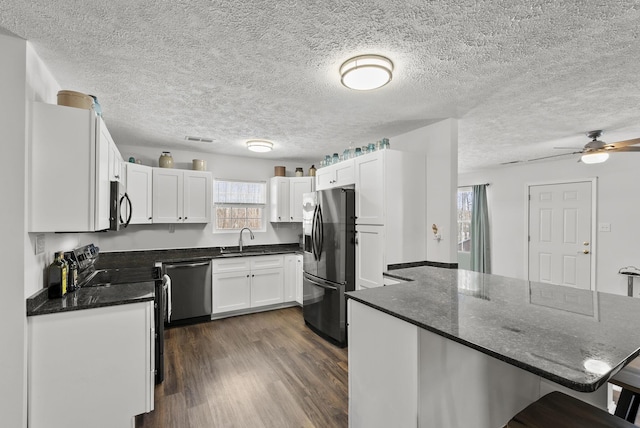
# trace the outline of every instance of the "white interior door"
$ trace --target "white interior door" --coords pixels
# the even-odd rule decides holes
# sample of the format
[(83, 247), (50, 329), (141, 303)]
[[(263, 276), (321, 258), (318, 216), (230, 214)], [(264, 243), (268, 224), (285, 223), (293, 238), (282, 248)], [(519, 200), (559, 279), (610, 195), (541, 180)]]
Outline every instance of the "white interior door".
[(528, 274), (529, 280), (562, 285), (591, 290), (592, 236), (592, 181), (529, 186), (529, 239), (528, 258), (529, 263)]

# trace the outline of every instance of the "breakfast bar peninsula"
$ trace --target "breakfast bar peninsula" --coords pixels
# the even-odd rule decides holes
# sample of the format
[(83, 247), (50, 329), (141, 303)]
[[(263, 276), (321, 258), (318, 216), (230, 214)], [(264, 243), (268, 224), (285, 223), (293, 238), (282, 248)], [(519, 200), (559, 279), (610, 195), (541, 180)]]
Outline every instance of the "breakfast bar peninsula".
[(425, 266), (394, 270), (389, 274), (408, 282), (348, 293), (349, 387), (349, 407), (350, 427), (501, 427), (518, 412), (548, 392), (558, 390), (602, 408), (606, 408), (608, 380), (640, 353), (640, 300), (627, 297), (468, 271)]

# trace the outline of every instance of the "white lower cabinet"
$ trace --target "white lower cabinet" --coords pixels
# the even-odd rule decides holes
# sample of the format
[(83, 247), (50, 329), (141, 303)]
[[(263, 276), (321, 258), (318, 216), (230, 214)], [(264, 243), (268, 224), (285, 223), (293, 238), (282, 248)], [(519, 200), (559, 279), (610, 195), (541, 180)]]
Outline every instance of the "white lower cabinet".
[(386, 271), (385, 256), (384, 226), (366, 225), (356, 225), (356, 290), (378, 287), (383, 285), (383, 271)]
[(284, 255), (284, 301), (292, 301), (296, 300), (296, 255), (294, 254)]
[(303, 301), (302, 296), (303, 274), (303, 256), (300, 254), (290, 254), (284, 256), (284, 282), (285, 286), (284, 301), (287, 302), (291, 302), (295, 301), (301, 306)]
[(84, 428), (89, 427), (119, 428), (132, 427), (134, 415), (152, 411), (154, 406), (155, 336), (153, 301), (28, 317), (29, 346), (28, 359), (28, 419), (30, 428)]
[(301, 306), (303, 305), (303, 255), (299, 254), (296, 257), (296, 272), (295, 295), (295, 299), (297, 303)]
[(214, 273), (213, 277), (212, 310), (213, 313), (221, 313), (249, 308), (251, 305), (251, 285), (250, 270), (238, 272)]
[(277, 304), (285, 301), (285, 281), (283, 255), (270, 255), (268, 256), (234, 257), (213, 260), (212, 314), (217, 314)]
[(256, 270), (251, 272), (251, 307), (258, 307), (281, 303), (284, 301), (284, 286), (283, 267), (277, 268)]
[(418, 423), (418, 382), (419, 378), (418, 363), (418, 327), (348, 298), (348, 330), (349, 344), (348, 349), (349, 371), (349, 426), (355, 428), (409, 427), (438, 426), (437, 420), (430, 420), (431, 425)]

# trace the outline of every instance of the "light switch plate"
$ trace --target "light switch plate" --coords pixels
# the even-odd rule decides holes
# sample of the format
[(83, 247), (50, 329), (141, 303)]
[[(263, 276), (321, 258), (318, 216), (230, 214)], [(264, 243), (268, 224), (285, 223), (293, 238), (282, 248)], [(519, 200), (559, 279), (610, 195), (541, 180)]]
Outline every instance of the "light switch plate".
[(36, 235), (35, 244), (35, 255), (36, 255), (44, 253), (45, 249), (45, 234), (38, 234)]
[(609, 223), (599, 223), (599, 227), (598, 228), (599, 232), (610, 232), (611, 230), (611, 224)]

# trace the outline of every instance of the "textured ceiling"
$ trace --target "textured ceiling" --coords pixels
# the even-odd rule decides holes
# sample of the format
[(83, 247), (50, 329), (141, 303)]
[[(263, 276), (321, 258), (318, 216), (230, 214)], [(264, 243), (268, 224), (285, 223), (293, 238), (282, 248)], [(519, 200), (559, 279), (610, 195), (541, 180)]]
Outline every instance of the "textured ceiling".
[[(68, 0), (0, 1), (0, 28), (30, 41), (63, 88), (97, 95), (116, 143), (148, 145), (163, 150), (180, 147), (200, 151), (250, 156), (243, 143), (248, 138), (266, 138), (275, 141), (275, 151), (260, 157), (275, 159), (318, 159), (324, 154), (344, 149), (351, 141), (358, 145), (406, 132), (446, 117), (459, 118), (459, 167), (461, 172), (505, 162), (559, 153), (554, 145), (583, 146), (586, 130), (605, 129), (604, 142), (640, 137), (639, 109), (640, 85), (638, 76), (640, 1), (531, 1), (317, 0), (217, 1), (193, 0), (159, 1), (113, 0), (100, 2)], [(344, 60), (365, 52), (386, 55), (396, 64), (393, 82), (373, 92), (357, 92), (341, 87), (337, 70)], [(186, 143), (186, 135), (212, 138), (214, 143)]]

